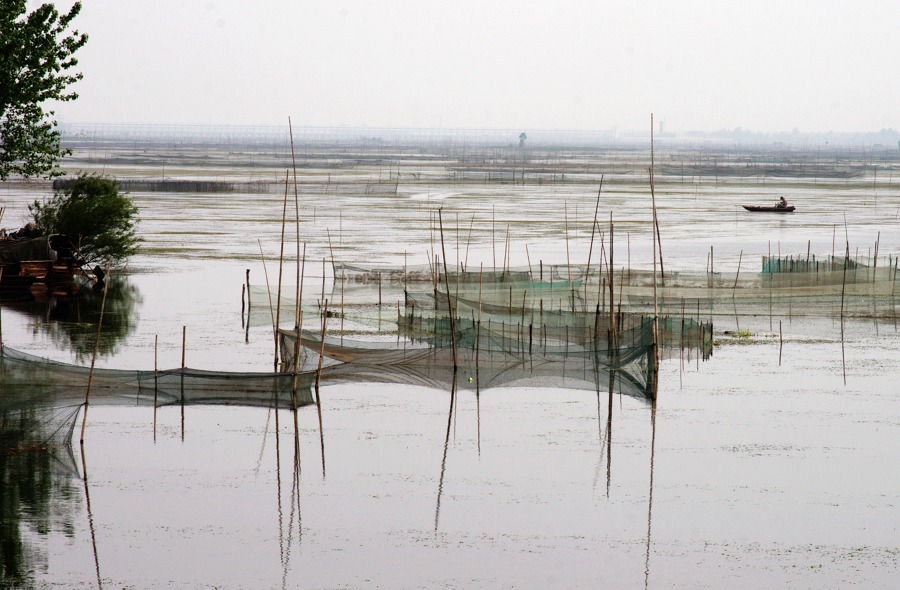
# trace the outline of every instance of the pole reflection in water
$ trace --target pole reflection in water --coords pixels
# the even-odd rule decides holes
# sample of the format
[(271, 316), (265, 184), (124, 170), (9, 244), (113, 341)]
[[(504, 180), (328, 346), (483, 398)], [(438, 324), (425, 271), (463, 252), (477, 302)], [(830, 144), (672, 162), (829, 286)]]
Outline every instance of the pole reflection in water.
[(654, 472), (655, 449), (656, 431), (656, 413), (657, 405), (655, 400), (651, 407), (651, 443), (650, 466), (649, 488), (648, 497), (647, 534), (645, 560), (645, 574), (644, 585), (645, 589), (649, 587), (650, 563), (651, 540), (652, 522), (653, 494)]
[(180, 376), (180, 397), (181, 419), (181, 441), (184, 442), (185, 438), (185, 410), (184, 387), (184, 370), (186, 366), (186, 326), (183, 326), (182, 335), (182, 345), (181, 364), (182, 372)]
[[(294, 423), (293, 468), (290, 499), (290, 507), (288, 523), (287, 543), (281, 556), (283, 566), (282, 577), (282, 588), (287, 587), (287, 580), (290, 569), (290, 559), (292, 554), (294, 527), (294, 518), (296, 514), (297, 534), (297, 542), (298, 550), (302, 543), (303, 533), (300, 486), (301, 468), (299, 431), (297, 427), (297, 410), (291, 410), (294, 415)], [(280, 483), (280, 466), (278, 479)], [(279, 503), (279, 515), (281, 513)], [(279, 529), (283, 529), (280, 524)]]
[[(90, 394), (96, 358), (98, 352), (103, 320), (103, 314), (107, 298), (109, 283), (105, 282), (103, 290), (103, 297), (101, 303), (100, 312), (98, 318), (96, 336), (93, 351), (91, 356), (91, 360), (87, 383), (84, 406), (82, 425), (80, 437), (80, 443), (83, 444), (84, 442), (86, 423), (89, 406)], [(110, 272), (107, 267), (107, 274)]]
[(481, 453), (481, 419), (480, 396), (480, 391), (479, 370), (476, 363), (475, 377), (476, 393), (476, 411), (477, 433), (477, 450), (480, 458)]
[[(322, 474), (323, 480), (326, 476), (326, 466), (325, 453), (324, 436), (321, 397), (321, 393), (317, 376), (317, 381), (315, 385), (316, 402), (319, 430), (320, 448), (322, 468)], [(296, 417), (297, 414), (295, 409), (294, 413), (295, 419), (295, 430), (297, 430)]]
[(613, 393), (615, 386), (615, 370), (609, 370), (608, 404), (607, 427), (607, 468), (606, 495), (608, 499), (610, 493), (612, 469), (611, 465), (612, 451), (612, 407)]
[(83, 482), (88, 518), (90, 534), (92, 546), (98, 588), (102, 590), (102, 580), (100, 572), (99, 558), (98, 554), (94, 521), (90, 498), (88, 480), (88, 474), (86, 464), (86, 451), (83, 442), (80, 446), (82, 463)]
[(439, 526), (439, 519), (441, 502), (448, 450), (451, 429), (456, 398), (457, 376), (457, 372), (454, 368), (452, 375), (450, 403), (448, 414), (446, 434), (444, 443), (436, 505), (434, 524), (434, 530), (437, 531)]
[(157, 419), (158, 397), (159, 384), (158, 381), (158, 335), (154, 335), (154, 388), (153, 411), (153, 441), (156, 442), (157, 432)]
[(275, 451), (276, 473), (276, 495), (278, 523), (279, 553), (280, 562), (283, 567), (285, 562), (284, 543), (284, 526), (282, 500), (280, 458), (280, 432), (279, 411), (276, 404), (274, 411), (275, 417)]

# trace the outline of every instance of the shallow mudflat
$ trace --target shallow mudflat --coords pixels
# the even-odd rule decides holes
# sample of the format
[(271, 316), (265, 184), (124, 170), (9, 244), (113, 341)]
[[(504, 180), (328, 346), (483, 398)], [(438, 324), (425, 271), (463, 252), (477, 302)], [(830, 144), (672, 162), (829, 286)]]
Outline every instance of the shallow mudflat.
[[(900, 482), (890, 470), (900, 461), (898, 391), (900, 333), (888, 307), (869, 320), (785, 313), (745, 314), (715, 313), (715, 348), (709, 361), (676, 351), (662, 362), (657, 405), (613, 392), (527, 387), (441, 389), (362, 382), (323, 385), (319, 404), (291, 412), (238, 407), (90, 407), (85, 442), (39, 466), (19, 459), (6, 463), (7, 481), (42, 480), (38, 486), (8, 485), (3, 492), (5, 542), (17, 547), (4, 564), (5, 580), (26, 579), (25, 586), (166, 588), (347, 587), (709, 587), (890, 588), (899, 575)], [(515, 184), (488, 179), (446, 181), (446, 160), (418, 161), (403, 169), (392, 194), (365, 189), (366, 184), (385, 179), (392, 165), (370, 164), (300, 171), (300, 234), (307, 247), (304, 301), (340, 297), (331, 277), (331, 261), (422, 265), (441, 251), (436, 212), (441, 207), (447, 259), (499, 267), (507, 251), (512, 266), (586, 261), (598, 185), (544, 181)], [(188, 193), (134, 192), (142, 217), (145, 248), (116, 279), (126, 287), (117, 300), (98, 366), (152, 369), (155, 347), (161, 369), (180, 365), (183, 332), (188, 366), (220, 370), (268, 370), (274, 361), (271, 325), (242, 322), (241, 292), (248, 268), (253, 285), (277, 282), (284, 192)], [(686, 176), (676, 167), (656, 181), (665, 264), (673, 270), (705, 272), (712, 248), (717, 273), (756, 273), (763, 255), (850, 252), (865, 256), (880, 241), (879, 258), (900, 252), (900, 189), (888, 173), (852, 178)], [(615, 227), (615, 267), (651, 268), (649, 187), (639, 181), (644, 159), (628, 167), (629, 154), (609, 154), (591, 170), (607, 170), (599, 208), (607, 250), (610, 211)], [(92, 326), (77, 310), (59, 307), (3, 302), (3, 342), (7, 346), (71, 362), (90, 363)], [(0, 187), (7, 226), (15, 226), (27, 203), (46, 193), (46, 186)], [(791, 216), (766, 217), (742, 211), (742, 202), (773, 203), (782, 193), (799, 209)], [(304, 192), (303, 181), (342, 174), (354, 192)], [(295, 283), (296, 247), (289, 222), (284, 282)], [(228, 181), (277, 179), (284, 170), (231, 172)], [(215, 179), (224, 173), (185, 164), (179, 175)], [(154, 176), (154, 167), (119, 167), (127, 177)]]

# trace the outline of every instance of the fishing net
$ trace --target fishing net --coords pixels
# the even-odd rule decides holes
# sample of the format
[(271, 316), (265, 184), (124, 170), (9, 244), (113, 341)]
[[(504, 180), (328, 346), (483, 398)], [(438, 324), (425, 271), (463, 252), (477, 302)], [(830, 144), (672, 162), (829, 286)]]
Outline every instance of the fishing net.
[[(106, 405), (197, 405), (206, 404), (293, 408), (294, 378), (289, 373), (208, 371), (189, 368), (180, 368), (156, 371), (95, 368), (91, 377), (90, 403)], [(46, 359), (4, 346), (0, 352), (0, 410), (7, 411), (40, 407), (80, 407), (85, 401), (90, 368)], [(303, 374), (297, 381), (297, 405), (312, 403), (310, 388), (311, 378)]]
[[(486, 312), (465, 299), (437, 292), (406, 296), (405, 302), (393, 318), (381, 316), (376, 327), (352, 307), (328, 318), (324, 339), (320, 330), (279, 329), (280, 350), (284, 367), (292, 368), (298, 361), (300, 370), (314, 368), (321, 357), (343, 364), (326, 368), (321, 378), (326, 381), (354, 375), (380, 382), (404, 382), (442, 388), (452, 385), (451, 374), (460, 373), (476, 388), (511, 386), (605, 389), (618, 382), (621, 390), (637, 397), (649, 397), (654, 373), (652, 359), (655, 343), (652, 317), (621, 313), (612, 316), (594, 311), (545, 310), (522, 307), (497, 306)], [(663, 334), (679, 333), (676, 339), (683, 347), (698, 343), (710, 352), (712, 327), (694, 322), (671, 322), (660, 323)], [(352, 324), (351, 334), (342, 328)]]
[[(433, 281), (403, 281), (409, 270), (335, 266), (341, 280), (326, 294), (324, 285), (301, 309), (301, 328), (278, 330), (283, 366), (303, 370), (315, 369), (321, 360), (327, 368), (321, 378), (327, 380), (359, 372), (376, 381), (415, 377), (416, 383), (437, 383), (442, 388), (450, 385), (449, 373), (462, 371), (480, 386), (493, 387), (511, 383), (564, 388), (583, 381), (592, 389), (610, 387), (597, 384), (620, 381), (636, 396), (649, 396), (654, 353), (663, 358), (676, 352), (695, 351), (706, 360), (712, 353), (712, 323), (701, 319), (700, 310), (683, 306), (659, 318), (655, 337), (652, 311), (637, 311), (625, 304), (624, 289), (616, 283), (614, 304), (608, 304), (605, 277), (597, 273), (595, 282), (588, 281), (588, 269), (541, 265), (536, 281), (527, 269), (508, 269), (433, 275)], [(285, 314), (271, 313), (272, 298), (265, 289), (251, 296), (251, 306), (262, 298), (271, 323), (279, 325), (278, 315), (296, 320), (292, 290), (281, 292), (280, 308), (290, 310)], [(633, 288), (640, 288), (645, 275), (634, 274)], [(365, 368), (330, 367), (336, 362)]]
[(90, 405), (128, 405), (161, 407), (175, 405), (234, 405), (285, 409), (314, 403), (311, 388), (314, 376), (310, 373), (295, 375), (288, 373), (234, 373), (183, 368), (159, 371), (125, 370), (94, 368), (92, 376), (90, 368), (46, 359), (4, 346), (0, 350), (0, 457), (12, 457), (31, 452), (48, 452), (69, 470), (75, 469), (71, 446), (72, 434), (79, 411), (84, 405), (90, 379)]
[[(434, 341), (401, 343), (380, 341), (354, 341), (326, 335), (324, 344), (320, 336), (305, 332), (298, 338), (309, 359), (317, 359), (321, 350), (326, 357), (343, 361), (324, 368), (320, 376), (323, 383), (364, 382), (403, 384), (449, 391), (451, 387), (481, 391), (501, 387), (523, 387), (614, 391), (641, 399), (651, 398), (652, 370), (652, 340), (621, 349), (618, 357), (610, 358), (583, 350), (535, 352), (531, 354), (516, 351), (508, 341), (496, 335), (484, 335), (484, 339), (461, 341), (454, 352), (451, 346), (436, 346)], [(292, 366), (298, 340), (297, 332), (289, 330), (279, 330), (284, 366)]]
[[(601, 265), (540, 264), (516, 268), (465, 270), (458, 267), (444, 275), (442, 266), (371, 267), (337, 264), (328, 286), (309, 290), (304, 298), (304, 316), (320, 313), (325, 299), (335, 313), (373, 312), (386, 306), (446, 306), (440, 301), (429, 303), (424, 299), (435, 299), (437, 291), (447, 292), (472, 309), (510, 314), (526, 310), (594, 312), (598, 305), (603, 314), (611, 305), (619, 312), (675, 316), (683, 313), (698, 323), (718, 315), (801, 315), (863, 317), (894, 315), (898, 263), (889, 257), (888, 264), (876, 265), (878, 258), (806, 255), (762, 256), (756, 268), (741, 268), (740, 261), (735, 272), (716, 272), (711, 267), (705, 272), (657, 272), (655, 283), (652, 271), (627, 268), (610, 269)], [(277, 290), (251, 286), (250, 295), (251, 319), (254, 323), (273, 322), (269, 309), (280, 301), (282, 319), (296, 317), (296, 289), (285, 285), (279, 300)]]

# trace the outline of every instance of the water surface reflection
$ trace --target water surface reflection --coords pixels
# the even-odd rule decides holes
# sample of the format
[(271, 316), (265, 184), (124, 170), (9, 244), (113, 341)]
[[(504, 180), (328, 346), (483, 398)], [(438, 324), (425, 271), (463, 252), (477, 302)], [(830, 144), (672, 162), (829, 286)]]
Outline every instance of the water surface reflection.
[(69, 298), (50, 298), (38, 300), (28, 297), (5, 297), (2, 302), (3, 307), (26, 315), (32, 331), (47, 334), (56, 347), (65, 350), (71, 350), (78, 362), (89, 363), (97, 342), (97, 353), (100, 358), (114, 356), (119, 352), (120, 348), (137, 329), (143, 298), (137, 285), (124, 275), (109, 278), (100, 339), (97, 341), (97, 325), (100, 317), (104, 294), (102, 289), (82, 288), (78, 296)]

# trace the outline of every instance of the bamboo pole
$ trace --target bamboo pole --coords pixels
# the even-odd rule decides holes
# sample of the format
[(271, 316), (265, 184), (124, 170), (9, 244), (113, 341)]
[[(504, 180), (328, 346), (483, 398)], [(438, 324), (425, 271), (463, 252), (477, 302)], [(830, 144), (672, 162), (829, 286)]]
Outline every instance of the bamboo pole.
[(495, 218), (495, 206), (496, 205), (492, 204), (492, 240), (493, 262), (493, 269), (495, 273), (497, 268), (496, 261), (496, 241)]
[[(344, 296), (345, 276), (343, 268), (341, 273), (340, 312), (340, 332), (341, 344), (343, 344), (344, 328), (344, 311), (345, 307), (344, 302)], [(380, 305), (380, 296), (379, 298), (379, 307)]]
[(460, 228), (459, 219), (459, 214), (457, 211), (456, 216), (456, 225), (455, 229), (456, 239), (456, 251), (457, 271), (464, 270), (460, 268), (460, 247), (459, 226)]
[(289, 173), (286, 169), (285, 174), (285, 183), (281, 229), (280, 250), (279, 257), (278, 288), (275, 318), (275, 354), (274, 367), (277, 371), (279, 344), (277, 334), (277, 330), (280, 323), (281, 296), (283, 272), (284, 246), (284, 241), (286, 225), (286, 217), (289, 179)]
[(530, 258), (530, 255), (527, 243), (525, 246), (526, 254), (529, 270), (529, 274), (530, 282), (532, 286), (534, 285), (532, 265)]
[[(504, 262), (503, 275), (508, 277), (508, 273), (511, 265), (510, 254), (510, 231), (509, 224), (507, 224), (506, 233), (505, 245), (504, 250)], [(443, 249), (443, 242), (442, 244), (442, 251)], [(446, 257), (445, 253), (444, 255), (445, 259)], [(446, 267), (446, 261), (445, 263), (445, 269)]]
[(300, 274), (298, 278), (299, 285), (296, 314), (295, 319), (295, 327), (297, 338), (294, 347), (293, 369), (294, 369), (292, 391), (293, 408), (296, 412), (297, 406), (297, 392), (299, 377), (299, 367), (300, 351), (301, 345), (300, 341), (302, 330), (302, 280), (305, 273), (305, 263), (306, 245), (304, 242), (301, 262), (301, 267)]
[[(297, 263), (297, 270), (295, 290), (295, 327), (299, 326), (300, 320), (300, 306), (302, 290), (303, 269), (301, 267), (301, 253), (299, 205), (299, 196), (294, 147), (292, 131), (291, 118), (288, 116), (292, 159), (294, 194), (295, 216), (295, 236)], [(305, 264), (305, 243), (303, 246), (303, 260)]]
[(630, 258), (630, 233), (626, 233), (627, 243), (627, 278), (630, 284), (631, 275)]
[[(289, 135), (290, 139), (292, 163), (295, 199), (295, 208), (299, 201), (298, 192), (297, 173), (292, 128), (291, 119), (289, 115), (288, 119), (289, 125)], [(299, 212), (297, 208), (297, 220), (299, 221)], [(297, 228), (298, 230), (298, 236), (299, 238), (299, 222)]]
[(330, 236), (330, 230), (326, 227), (326, 232), (328, 244), (330, 259), (331, 257), (332, 271), (333, 275), (336, 279), (337, 273), (334, 252), (332, 242)]
[[(842, 359), (843, 380), (845, 387), (847, 383), (846, 372), (844, 324), (844, 309), (845, 293), (847, 269), (847, 265), (845, 260), (842, 279), (841, 301), (840, 318), (841, 337)], [(849, 240), (846, 245), (846, 256), (849, 261)]]
[(592, 253), (598, 214), (603, 180), (603, 174), (601, 174), (600, 185), (598, 189), (597, 198), (593, 217), (591, 237), (590, 239), (588, 256), (584, 283), (585, 289), (585, 296), (587, 296), (587, 285), (590, 272)]
[(478, 311), (478, 323), (480, 327), (480, 325), (482, 318), (482, 305), (483, 283), (483, 263), (480, 264), (479, 279), (479, 288)]
[(447, 293), (447, 298), (450, 321), (451, 341), (453, 362), (454, 374), (457, 368), (457, 361), (456, 338), (454, 310), (452, 305), (449, 284), (449, 279), (447, 269), (446, 256), (444, 242), (442, 220), (442, 208), (439, 208), (438, 213), (440, 228), (442, 253), (445, 279), (445, 286)]
[(651, 192), (653, 212), (653, 223), (655, 234), (655, 246), (659, 251), (659, 258), (660, 274), (664, 286), (665, 283), (665, 277), (662, 252), (657, 210), (655, 200), (654, 182), (655, 158), (653, 134), (653, 116), (651, 113), (651, 155), (650, 178)]
[(316, 380), (316, 388), (318, 389), (320, 373), (323, 362), (324, 355), (325, 341), (327, 330), (327, 321), (328, 317), (327, 314), (328, 300), (324, 300), (324, 309), (322, 317), (321, 330), (320, 350), (317, 369)]
[(569, 237), (568, 222), (567, 203), (567, 199), (564, 203), (565, 225), (565, 243), (566, 247), (567, 267), (567, 276), (570, 283), (571, 283), (571, 268), (569, 248)]
[(469, 247), (471, 240), (474, 223), (475, 215), (473, 212), (472, 218), (470, 222), (470, 226), (466, 242), (466, 247), (463, 266), (464, 270), (468, 265), (468, 259)]
[[(873, 266), (873, 270), (877, 269), (878, 254), (879, 250), (880, 242), (880, 231), (879, 231), (876, 238), (874, 255)], [(874, 279), (874, 273), (873, 271), (873, 281)]]
[(614, 265), (613, 259), (614, 253), (614, 225), (612, 219), (612, 213), (610, 213), (610, 235), (609, 258), (609, 269), (608, 276), (609, 280), (610, 314), (610, 332), (609, 337), (610, 341), (609, 345), (617, 355), (618, 341), (615, 312), (614, 291), (614, 271), (613, 273)]
[[(652, 361), (653, 377), (651, 385), (650, 383), (652, 400), (655, 402), (658, 394), (658, 379), (659, 357), (658, 334), (658, 305), (657, 282), (657, 250), (658, 232), (653, 231), (653, 290), (654, 312), (652, 331), (653, 347), (653, 357)], [(651, 167), (650, 182), (652, 202), (652, 216), (654, 227), (658, 229), (656, 224), (657, 214), (656, 210), (653, 172), (653, 116), (651, 113)]]
[[(270, 314), (273, 330), (273, 335), (277, 340), (277, 331), (272, 303), (271, 293), (265, 258), (261, 244), (261, 242), (258, 238), (258, 243), (263, 267), (266, 286), (266, 290), (268, 297)], [(276, 357), (276, 363), (277, 361), (277, 355)]]
[(832, 270), (834, 270), (834, 259), (835, 251), (836, 229), (836, 224), (833, 224), (833, 230), (832, 251)]
[(325, 289), (326, 259), (323, 255), (322, 264), (322, 279), (321, 296), (319, 306), (321, 307), (325, 300), (324, 293), (325, 295)]
[[(682, 296), (681, 315), (681, 330), (679, 336), (679, 385), (681, 389), (683, 385), (682, 379), (683, 377), (684, 359), (685, 337), (686, 322), (685, 317), (685, 300)], [(689, 337), (688, 339), (688, 345), (689, 343)]]

